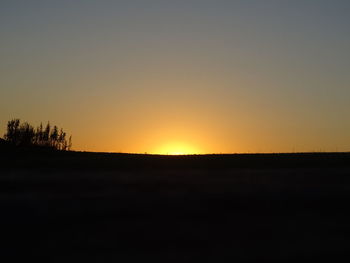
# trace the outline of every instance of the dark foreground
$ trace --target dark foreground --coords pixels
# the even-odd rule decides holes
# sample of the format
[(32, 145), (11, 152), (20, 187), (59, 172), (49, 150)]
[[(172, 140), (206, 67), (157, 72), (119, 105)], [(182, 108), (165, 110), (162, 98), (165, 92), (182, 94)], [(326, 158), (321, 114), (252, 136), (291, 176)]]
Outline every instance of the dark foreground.
[(0, 199), (1, 257), (10, 259), (1, 262), (17, 261), (24, 262), (34, 259), (49, 262), (271, 262), (289, 262), (325, 260), (331, 262), (348, 261), (350, 254), (350, 154), (237, 155), (197, 156), (184, 157), (77, 153), (63, 153), (27, 150), (12, 150), (1, 154)]

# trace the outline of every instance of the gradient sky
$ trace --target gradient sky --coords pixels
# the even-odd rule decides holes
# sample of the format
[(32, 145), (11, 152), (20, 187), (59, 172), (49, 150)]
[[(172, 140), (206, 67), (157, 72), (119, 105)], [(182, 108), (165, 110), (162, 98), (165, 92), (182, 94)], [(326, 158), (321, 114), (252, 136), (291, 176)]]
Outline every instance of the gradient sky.
[(27, 1), (3, 0), (0, 5), (0, 135), (4, 133), (7, 120), (16, 117), (36, 125), (49, 120), (73, 135), (73, 149), (78, 150), (119, 152), (178, 153), (292, 152), (297, 151), (350, 151), (350, 1), (294, 0), (258, 1), (201, 0), (171, 1), (161, 0), (119, 1), (59, 0)]

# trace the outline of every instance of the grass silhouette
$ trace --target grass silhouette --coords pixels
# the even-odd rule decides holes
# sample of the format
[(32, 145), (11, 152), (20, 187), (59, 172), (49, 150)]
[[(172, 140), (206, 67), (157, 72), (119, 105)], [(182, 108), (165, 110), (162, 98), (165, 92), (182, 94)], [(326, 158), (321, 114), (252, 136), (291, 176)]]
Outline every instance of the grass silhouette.
[(0, 206), (2, 213), (0, 220), (3, 227), (2, 238), (6, 243), (2, 248), (4, 254), (16, 260), (31, 259), (41, 259), (47, 262), (111, 262), (118, 261), (127, 262), (150, 260), (158, 262), (209, 261), (220, 262), (235, 261), (239, 262), (256, 261), (280, 262), (306, 260), (335, 259), (348, 256), (350, 226), (347, 206), (350, 201), (350, 153), (268, 154), (170, 156), (49, 151), (41, 149), (14, 147), (5, 147), (0, 140), (1, 149), (0, 184), (1, 193)]

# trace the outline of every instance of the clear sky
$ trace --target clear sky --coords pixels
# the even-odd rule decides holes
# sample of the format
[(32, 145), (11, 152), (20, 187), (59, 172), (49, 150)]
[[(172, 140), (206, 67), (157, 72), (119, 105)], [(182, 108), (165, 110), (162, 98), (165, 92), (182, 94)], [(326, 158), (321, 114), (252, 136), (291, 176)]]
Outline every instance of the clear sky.
[(110, 1), (94, 0), (27, 1), (5, 0), (0, 2), (0, 134), (4, 133), (7, 120), (16, 117), (36, 125), (49, 120), (73, 135), (73, 148), (77, 150), (152, 153), (221, 153), (254, 152), (332, 151), (350, 151), (350, 1), (296, 0), (285, 1), (253, 0), (232, 1), (228, 0), (170, 0)]

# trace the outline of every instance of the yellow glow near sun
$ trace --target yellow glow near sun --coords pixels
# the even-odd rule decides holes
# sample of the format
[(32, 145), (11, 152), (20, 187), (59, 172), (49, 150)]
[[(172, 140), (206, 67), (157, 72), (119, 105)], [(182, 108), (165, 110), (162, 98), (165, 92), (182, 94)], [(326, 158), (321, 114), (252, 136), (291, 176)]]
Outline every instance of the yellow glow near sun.
[(156, 149), (153, 153), (157, 154), (172, 155), (184, 155), (199, 154), (198, 150), (191, 146), (183, 143), (171, 143), (164, 145), (157, 150)]

